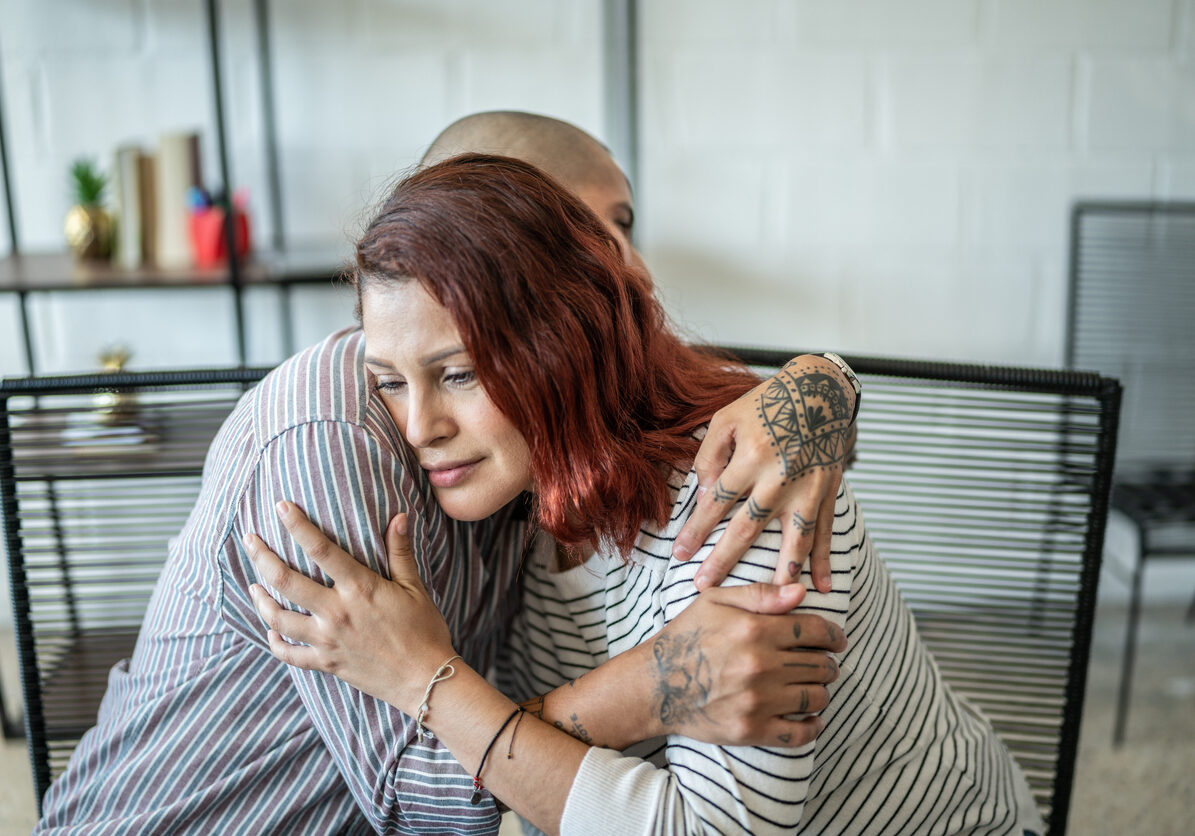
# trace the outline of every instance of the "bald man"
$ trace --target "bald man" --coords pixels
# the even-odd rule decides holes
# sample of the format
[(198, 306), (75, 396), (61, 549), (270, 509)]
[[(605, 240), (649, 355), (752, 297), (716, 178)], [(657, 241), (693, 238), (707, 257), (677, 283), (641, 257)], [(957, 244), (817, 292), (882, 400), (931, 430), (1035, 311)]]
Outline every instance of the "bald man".
[[(791, 361), (782, 372), (716, 414), (694, 463), (703, 490), (698, 507), (676, 541), (675, 556), (682, 561), (692, 556), (723, 517), (726, 506), (747, 497), (697, 577), (701, 588), (719, 583), (773, 518), (780, 517), (784, 533), (774, 580), (781, 584), (797, 578), (807, 556), (812, 554), (811, 571), (815, 586), (824, 593), (830, 590), (829, 552), (835, 499), (854, 426), (853, 408), (829, 445), (801, 435), (808, 429), (768, 420), (759, 407), (761, 393), (772, 386), (794, 393), (810, 380), (828, 378), (838, 390), (840, 404), (853, 404), (857, 398), (852, 376), (828, 357), (806, 354)], [(506, 155), (534, 164), (579, 196), (601, 219), (620, 246), (627, 262), (647, 270), (633, 244), (634, 202), (630, 184), (606, 146), (576, 126), (549, 116), (515, 111), (492, 111), (468, 115), (450, 124), (432, 143), (420, 163), (427, 166), (466, 152)]]

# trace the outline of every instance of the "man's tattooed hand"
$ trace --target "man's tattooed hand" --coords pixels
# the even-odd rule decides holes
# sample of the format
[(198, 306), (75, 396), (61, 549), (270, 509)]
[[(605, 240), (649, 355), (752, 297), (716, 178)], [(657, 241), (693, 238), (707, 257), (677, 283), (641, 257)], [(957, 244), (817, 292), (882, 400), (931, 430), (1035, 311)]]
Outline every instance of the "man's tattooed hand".
[(661, 722), (666, 726), (690, 723), (699, 716), (705, 716), (704, 708), (709, 698), (712, 685), (711, 671), (701, 645), (701, 629), (685, 633), (660, 635), (653, 643), (658, 704), (657, 708)]
[(842, 464), (845, 458), (852, 411), (850, 395), (838, 380), (828, 374), (811, 370), (794, 360), (768, 382), (758, 396), (758, 416), (769, 435), (780, 467), (782, 485), (817, 468), (827, 468)]

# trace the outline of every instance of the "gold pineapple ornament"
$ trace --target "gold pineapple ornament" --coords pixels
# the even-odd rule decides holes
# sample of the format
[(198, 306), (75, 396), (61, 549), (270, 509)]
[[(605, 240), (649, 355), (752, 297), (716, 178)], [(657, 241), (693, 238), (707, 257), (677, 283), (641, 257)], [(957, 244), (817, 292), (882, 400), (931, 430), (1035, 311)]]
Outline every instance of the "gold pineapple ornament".
[(78, 260), (105, 260), (110, 258), (114, 227), (111, 215), (101, 206), (108, 179), (90, 159), (79, 159), (71, 167), (71, 181), (76, 203), (67, 212), (64, 225), (64, 231), (68, 245)]

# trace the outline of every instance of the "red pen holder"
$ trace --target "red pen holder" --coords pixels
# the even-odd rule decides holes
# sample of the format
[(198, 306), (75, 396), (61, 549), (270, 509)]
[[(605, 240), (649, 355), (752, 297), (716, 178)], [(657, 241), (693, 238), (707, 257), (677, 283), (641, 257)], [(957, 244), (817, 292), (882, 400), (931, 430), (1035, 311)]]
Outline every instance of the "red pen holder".
[[(226, 241), (223, 228), (225, 213), (222, 208), (208, 207), (193, 211), (189, 217), (191, 246), (195, 265), (201, 268), (207, 268), (219, 266), (227, 261)], [(250, 234), (248, 218), (244, 212), (234, 209), (233, 220), (234, 238), (237, 258), (243, 258), (249, 251)]]

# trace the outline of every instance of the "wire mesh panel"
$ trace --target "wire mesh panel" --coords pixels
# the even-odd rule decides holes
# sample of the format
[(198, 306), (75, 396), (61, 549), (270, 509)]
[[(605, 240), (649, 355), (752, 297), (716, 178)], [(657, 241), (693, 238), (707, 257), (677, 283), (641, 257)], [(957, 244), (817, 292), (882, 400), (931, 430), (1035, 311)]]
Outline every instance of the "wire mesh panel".
[(80, 736), (94, 723), (112, 664), (131, 654), (145, 610), (172, 539), (180, 531), (198, 495), (201, 469), (210, 442), (246, 386), (261, 377), (261, 370), (222, 371), (7, 380), (0, 387), (0, 483), (28, 737), (38, 798), (63, 769)]
[[(1119, 386), (1097, 375), (856, 358), (847, 358), (865, 386), (858, 421), (857, 461), (847, 474), (872, 538), (893, 575), (946, 682), (987, 716), (1024, 771), (1051, 832), (1064, 833), (1073, 773), (1116, 434)], [(732, 348), (735, 354), (769, 372), (792, 355)]]
[(1076, 206), (1072, 218), (1072, 277), (1068, 361), (1071, 368), (1092, 370), (1121, 379), (1125, 395), (1118, 450), (1118, 471), (1126, 478), (1159, 468), (1195, 470), (1195, 357), (1195, 204), (1122, 203), (1083, 203)]

